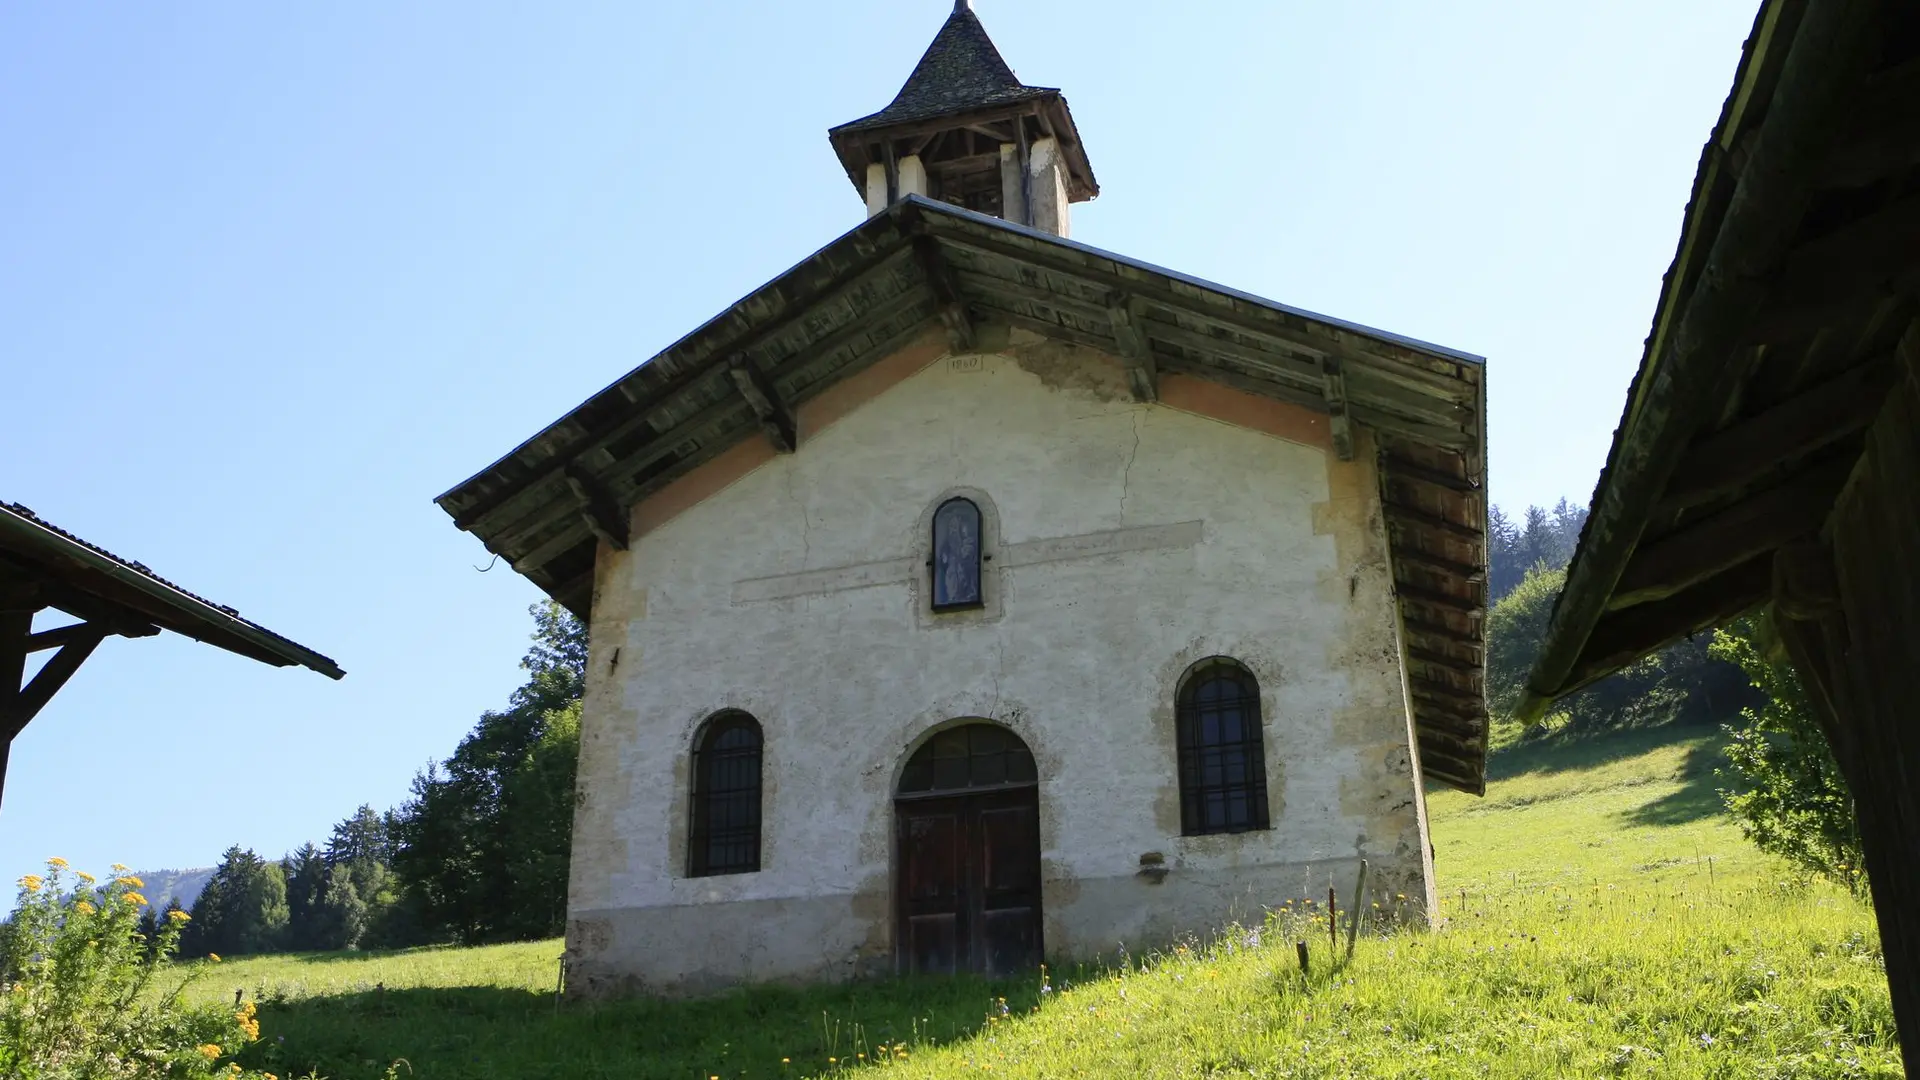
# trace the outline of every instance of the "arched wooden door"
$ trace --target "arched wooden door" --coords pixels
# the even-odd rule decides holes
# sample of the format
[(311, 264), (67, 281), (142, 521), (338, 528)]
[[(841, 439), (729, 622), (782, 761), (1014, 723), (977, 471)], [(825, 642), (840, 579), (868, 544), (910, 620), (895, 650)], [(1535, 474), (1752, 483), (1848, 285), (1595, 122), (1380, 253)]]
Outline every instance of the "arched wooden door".
[(1017, 735), (985, 722), (948, 729), (934, 736), (907, 761), (896, 798), (896, 953), (899, 970), (906, 973), (979, 973), (1002, 976), (1038, 966), (1042, 956), (1042, 936), (1037, 773), (1031, 753)]

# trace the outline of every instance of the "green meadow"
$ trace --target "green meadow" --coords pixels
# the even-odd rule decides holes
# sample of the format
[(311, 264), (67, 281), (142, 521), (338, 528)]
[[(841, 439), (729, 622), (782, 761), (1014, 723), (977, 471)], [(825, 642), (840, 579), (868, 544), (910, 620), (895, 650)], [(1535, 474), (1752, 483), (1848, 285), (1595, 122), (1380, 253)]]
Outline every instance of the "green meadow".
[[(231, 1002), (236, 991), (260, 1003), (261, 1038), (240, 1060), (287, 1076), (480, 1078), (803, 1077), (887, 1071), (902, 1077), (1615, 1077), (1877, 1077), (1902, 1075), (1872, 913), (1846, 891), (1800, 880), (1746, 843), (1718, 808), (1718, 739), (1698, 729), (1660, 729), (1520, 744), (1497, 754), (1488, 798), (1436, 793), (1430, 801), (1444, 928), (1363, 936), (1350, 964), (1330, 948), (1323, 918), (1290, 909), (1203, 941), (1095, 970), (1062, 971), (1001, 984), (969, 980), (903, 980), (806, 990), (758, 989), (700, 1001), (573, 1004), (557, 1000), (558, 940), (482, 948), (262, 957), (196, 966), (188, 996)], [(1297, 940), (1310, 943), (1310, 971), (1297, 965)]]

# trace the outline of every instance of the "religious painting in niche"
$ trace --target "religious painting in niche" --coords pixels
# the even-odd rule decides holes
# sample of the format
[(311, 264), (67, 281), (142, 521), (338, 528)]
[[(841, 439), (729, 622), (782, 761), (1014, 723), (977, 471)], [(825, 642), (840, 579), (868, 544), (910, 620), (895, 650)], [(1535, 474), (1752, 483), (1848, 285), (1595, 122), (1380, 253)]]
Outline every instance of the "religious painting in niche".
[(933, 610), (937, 612), (981, 607), (983, 603), (981, 533), (982, 516), (977, 506), (967, 498), (957, 497), (944, 502), (936, 511), (933, 521), (933, 547), (931, 561)]

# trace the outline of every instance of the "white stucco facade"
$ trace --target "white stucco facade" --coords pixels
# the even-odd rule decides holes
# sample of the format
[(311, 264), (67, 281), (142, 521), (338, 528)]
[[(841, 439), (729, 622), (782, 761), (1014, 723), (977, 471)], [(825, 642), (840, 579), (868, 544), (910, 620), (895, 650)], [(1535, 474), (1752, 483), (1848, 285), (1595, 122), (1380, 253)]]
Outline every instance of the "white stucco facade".
[[(629, 551), (599, 550), (570, 895), (570, 981), (577, 992), (697, 992), (743, 981), (832, 979), (893, 970), (894, 787), (905, 758), (934, 731), (966, 718), (987, 718), (1019, 734), (1038, 762), (1045, 947), (1051, 958), (1079, 958), (1158, 944), (1338, 886), (1345, 905), (1360, 858), (1370, 860), (1373, 895), (1423, 918), (1431, 909), (1431, 870), (1378, 497), (1368, 453), (1339, 462), (1310, 413), (1222, 388), (1169, 377), (1159, 404), (1134, 403), (1121, 364), (1093, 352), (1004, 331), (982, 334), (982, 354), (955, 357), (926, 342), (878, 365), (833, 399), (802, 408), (796, 454), (746, 446), (635, 511)], [(1189, 665), (1216, 654), (1236, 658), (1259, 678), (1271, 829), (1231, 835), (1182, 836), (1174, 735), (1174, 690)], [(756, 873), (689, 878), (687, 846), (691, 743), (701, 722), (724, 708), (749, 712), (764, 730), (762, 860)], [(929, 514), (952, 493), (971, 494), (986, 512), (986, 606), (978, 611), (933, 615), (926, 594)], [(1140, 873), (1155, 854), (1168, 873)]]

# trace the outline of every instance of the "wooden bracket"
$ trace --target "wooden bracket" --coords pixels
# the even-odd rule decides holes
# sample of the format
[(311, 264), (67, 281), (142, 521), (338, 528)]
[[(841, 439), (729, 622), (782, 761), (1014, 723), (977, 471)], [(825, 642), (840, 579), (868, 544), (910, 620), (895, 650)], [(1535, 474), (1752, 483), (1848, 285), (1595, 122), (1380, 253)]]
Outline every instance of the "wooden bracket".
[(1108, 313), (1120, 357), (1125, 362), (1134, 400), (1141, 402), (1157, 402), (1157, 369), (1149, 341), (1144, 332), (1138, 300), (1117, 292), (1109, 296)]
[(728, 370), (729, 376), (760, 422), (770, 441), (780, 453), (793, 453), (797, 446), (797, 431), (795, 422), (774, 388), (751, 362), (742, 357), (736, 358)]
[(1815, 541), (1805, 540), (1785, 544), (1774, 552), (1772, 593), (1776, 611), (1787, 619), (1813, 621), (1840, 612), (1842, 605), (1837, 576), (1830, 556), (1825, 546)]
[(939, 316), (946, 329), (951, 350), (956, 353), (970, 352), (974, 347), (975, 337), (971, 316), (960, 291), (957, 279), (941, 253), (937, 241), (930, 236), (922, 235), (913, 239), (914, 256), (936, 299)]
[(1342, 362), (1339, 357), (1329, 354), (1321, 358), (1322, 386), (1329, 412), (1331, 437), (1336, 455), (1341, 461), (1351, 461), (1354, 457), (1354, 448)]
[(629, 542), (627, 518), (614, 501), (595, 482), (576, 466), (570, 464), (565, 471), (566, 483), (576, 498), (582, 520), (594, 535), (617, 550), (627, 550)]

